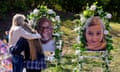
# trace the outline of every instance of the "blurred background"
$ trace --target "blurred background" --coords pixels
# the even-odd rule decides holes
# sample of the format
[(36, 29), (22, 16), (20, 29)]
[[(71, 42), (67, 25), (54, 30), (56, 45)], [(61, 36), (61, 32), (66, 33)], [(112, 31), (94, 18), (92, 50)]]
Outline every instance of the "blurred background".
[(48, 7), (49, 8), (50, 8), (56, 11), (57, 14), (61, 16), (61, 18), (63, 21), (67, 19), (73, 19), (74, 17), (73, 15), (77, 13), (78, 13), (82, 12), (85, 8), (85, 7), (87, 4), (88, 2), (90, 6), (93, 2), (97, 1), (98, 2), (98, 6), (103, 6), (104, 11), (106, 11), (110, 13), (112, 13), (112, 21), (115, 21), (120, 22), (120, 5), (119, 7), (120, 1), (118, 0), (113, 0), (115, 1), (111, 0), (0, 0), (0, 26), (1, 24), (0, 28), (0, 36), (2, 36), (1, 34), (3, 34), (3, 31), (8, 30), (9, 30), (11, 24), (12, 16), (16, 13), (21, 13), (25, 14), (25, 15), (30, 13), (32, 10), (40, 5), (47, 5)]
[[(72, 61), (75, 57), (74, 52), (75, 51), (72, 47), (75, 42), (76, 44), (76, 41), (77, 33), (73, 31), (74, 27), (74, 26), (73, 22), (72, 22), (75, 17), (74, 15), (80, 13), (84, 10), (85, 10), (87, 3), (90, 5), (97, 1), (99, 3), (96, 5), (101, 6), (102, 6), (104, 11), (108, 12), (112, 14), (112, 19), (110, 21), (110, 25), (112, 29), (111, 33), (113, 37), (113, 44), (114, 48), (112, 52), (111, 53), (113, 57), (111, 62), (110, 65), (111, 72), (120, 72), (120, 53), (120, 48), (119, 50), (120, 44), (120, 10), (120, 0), (86, 0), (0, 0), (0, 38), (2, 39), (4, 37), (5, 33), (6, 30), (7, 32), (10, 28), (12, 21), (12, 17), (17, 13), (22, 13), (26, 15), (30, 13), (34, 9), (41, 5), (45, 5), (49, 8), (54, 10), (61, 18), (62, 23), (61, 24), (61, 30), (62, 30), (64, 34), (63, 35), (64, 44), (63, 51), (64, 57), (63, 62), (64, 60), (64, 66), (56, 69), (61, 69), (58, 71), (63, 72), (72, 72), (73, 68), (75, 67), (76, 63), (72, 63)], [(47, 69), (46, 72), (54, 72), (58, 72), (57, 70), (55, 71), (55, 67), (53, 65), (49, 65), (48, 71)], [(99, 71), (87, 70), (85, 71), (88, 72), (101, 72)], [(90, 65), (89, 69), (93, 68)]]

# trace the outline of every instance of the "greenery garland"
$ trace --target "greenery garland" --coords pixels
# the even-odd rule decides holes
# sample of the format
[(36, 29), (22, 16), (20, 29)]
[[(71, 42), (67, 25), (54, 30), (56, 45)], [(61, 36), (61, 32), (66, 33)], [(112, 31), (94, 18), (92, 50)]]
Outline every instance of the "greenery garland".
[(81, 53), (87, 50), (85, 47), (85, 43), (86, 43), (85, 39), (83, 35), (83, 30), (84, 32), (83, 27), (84, 26), (87, 19), (93, 16), (99, 16), (103, 21), (105, 25), (104, 36), (105, 34), (105, 39), (107, 43), (106, 47), (106, 51), (108, 52), (107, 56), (108, 58), (108, 62), (107, 59), (104, 57), (103, 56), (103, 60), (106, 60), (107, 64), (106, 62), (104, 65), (105, 66), (107, 70), (109, 70), (108, 63), (112, 58), (109, 54), (110, 54), (110, 52), (113, 48), (112, 43), (113, 45), (112, 37), (110, 33), (111, 28), (110, 25), (109, 20), (111, 19), (112, 15), (110, 13), (103, 11), (103, 10), (102, 6), (97, 6), (97, 2), (94, 2), (93, 5), (89, 6), (87, 3), (86, 9), (80, 14), (76, 14), (76, 16), (80, 16), (80, 18), (79, 19), (75, 19), (73, 22), (76, 24), (76, 28), (74, 29), (77, 33), (78, 34), (78, 38), (77, 39), (78, 43), (74, 44), (73, 47), (74, 48), (76, 49), (76, 53), (79, 57), (81, 51)]
[(107, 44), (106, 49), (110, 52), (113, 48), (112, 43), (113, 43), (111, 34), (110, 33), (111, 28), (109, 24), (109, 21), (112, 16), (110, 13), (106, 12), (104, 12), (102, 6), (98, 7), (97, 4), (97, 2), (94, 2), (96, 3), (92, 3), (94, 4), (89, 7), (87, 3), (86, 11), (85, 9), (81, 14), (76, 14), (80, 16), (80, 19), (75, 19), (74, 22), (76, 23), (76, 27), (75, 30), (78, 34), (78, 36), (79, 36), (77, 40), (78, 42), (78, 43), (74, 45), (74, 48), (82, 50), (80, 51), (85, 51), (86, 50), (85, 45), (85, 40), (83, 34), (83, 27), (85, 24), (86, 20), (92, 16), (97, 16), (95, 15), (102, 17), (100, 18), (104, 21), (105, 27), (104, 33), (106, 41), (107, 41)]
[(58, 60), (56, 61), (60, 61), (62, 49), (63, 44), (62, 37), (62, 32), (60, 31), (60, 27), (61, 21), (60, 20), (60, 16), (56, 15), (55, 11), (51, 10), (53, 9), (48, 9), (47, 6), (42, 5), (40, 6), (39, 7), (34, 9), (33, 12), (31, 12), (28, 16), (28, 18), (31, 22), (32, 20), (32, 26), (31, 24), (32, 28), (35, 28), (37, 22), (41, 17), (46, 16), (50, 21), (51, 19), (54, 28), (54, 32), (53, 36), (56, 36), (54, 37), (55, 39), (56, 44), (54, 45), (56, 45), (56, 49), (54, 53), (53, 52), (53, 57), (49, 58), (49, 59), (51, 62), (54, 58)]

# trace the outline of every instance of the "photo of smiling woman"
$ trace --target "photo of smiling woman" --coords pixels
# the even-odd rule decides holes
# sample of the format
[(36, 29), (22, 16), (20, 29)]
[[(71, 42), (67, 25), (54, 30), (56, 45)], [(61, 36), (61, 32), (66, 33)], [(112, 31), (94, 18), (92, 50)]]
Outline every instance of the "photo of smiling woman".
[(84, 27), (84, 35), (86, 43), (85, 46), (87, 49), (87, 50), (92, 51), (104, 51), (106, 48), (106, 42), (104, 36), (105, 38), (104, 33), (105, 27), (103, 22), (100, 18), (99, 16), (94, 16), (90, 18), (86, 21), (86, 23)]

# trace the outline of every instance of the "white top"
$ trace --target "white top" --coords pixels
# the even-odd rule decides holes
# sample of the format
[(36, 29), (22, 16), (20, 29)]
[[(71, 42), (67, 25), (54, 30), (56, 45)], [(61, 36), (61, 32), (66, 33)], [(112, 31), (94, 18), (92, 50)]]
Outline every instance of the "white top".
[(9, 40), (11, 40), (9, 43), (10, 46), (15, 46), (18, 40), (22, 37), (26, 39), (34, 39), (41, 38), (40, 34), (37, 33), (35, 34), (30, 33), (25, 30), (20, 26), (16, 26), (13, 31), (11, 35), (13, 36), (10, 36), (9, 34)]
[(47, 51), (54, 52), (55, 50), (55, 41), (54, 40), (50, 40), (50, 41), (44, 44), (42, 44), (42, 47), (44, 52)]

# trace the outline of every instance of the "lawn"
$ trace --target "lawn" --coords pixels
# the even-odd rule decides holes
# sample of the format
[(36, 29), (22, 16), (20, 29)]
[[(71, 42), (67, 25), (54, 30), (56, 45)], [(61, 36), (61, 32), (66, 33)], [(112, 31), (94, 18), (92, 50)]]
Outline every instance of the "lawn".
[[(76, 69), (78, 70), (77, 63), (78, 65), (77, 60), (77, 56), (75, 55), (75, 51), (72, 47), (75, 42), (76, 44), (76, 38), (77, 34), (73, 31), (73, 27), (75, 26), (71, 26), (71, 28), (66, 26), (62, 26), (61, 29), (63, 32), (64, 33), (63, 36), (64, 43), (63, 52), (64, 55), (61, 60), (61, 65), (58, 65), (56, 68), (55, 63), (49, 63), (49, 62), (47, 63), (48, 67), (47, 69), (42, 72), (75, 72), (75, 68)], [(120, 72), (120, 55), (119, 57), (120, 53), (120, 47), (119, 49), (120, 45), (120, 41), (119, 43), (120, 39), (120, 25), (119, 23), (115, 23), (111, 22), (110, 24), (111, 28), (111, 33), (113, 37), (112, 36), (114, 49), (111, 51), (111, 54), (113, 57), (111, 61), (109, 67), (110, 65), (110, 68), (111, 72)], [(102, 72), (101, 69), (101, 67), (100, 60), (96, 60), (99, 62), (95, 62), (93, 61), (93, 63), (89, 64), (85, 64), (84, 67), (85, 70), (82, 72)], [(92, 63), (92, 60), (90, 60), (91, 61)]]

